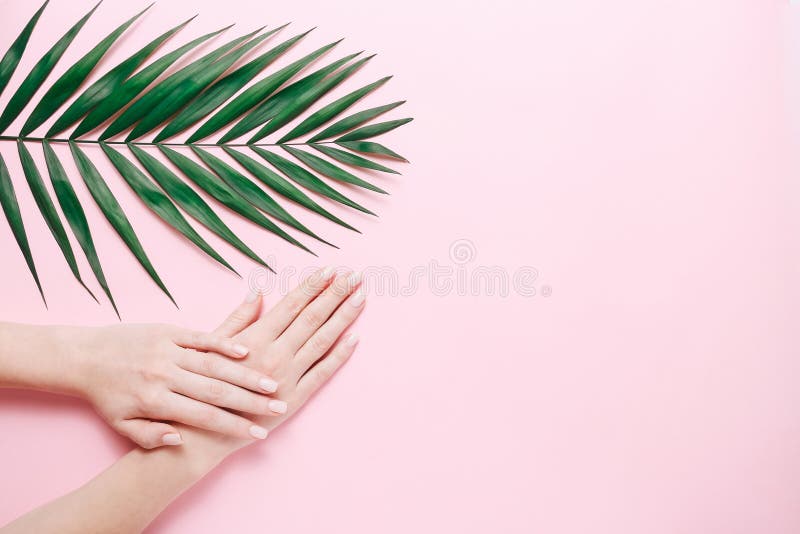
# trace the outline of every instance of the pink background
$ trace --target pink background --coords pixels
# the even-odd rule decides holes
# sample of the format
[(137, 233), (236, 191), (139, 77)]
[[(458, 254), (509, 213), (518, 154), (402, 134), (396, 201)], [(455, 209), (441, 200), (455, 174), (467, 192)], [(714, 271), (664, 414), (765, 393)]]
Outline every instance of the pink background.
[[(162, 0), (112, 52), (105, 68), (194, 12), (201, 16), (166, 48), (233, 21), (238, 35), (263, 24), (294, 23), (283, 35), (319, 26), (288, 58), (345, 35), (335, 55), (365, 49), (379, 54), (356, 78), (363, 84), (389, 73), (396, 77), (363, 106), (408, 99), (391, 117), (415, 116), (417, 121), (386, 136), (385, 142), (413, 161), (401, 177), (375, 177), (392, 196), (352, 194), (380, 214), (380, 220), (338, 209), (365, 232), (359, 237), (298, 209), (292, 211), (343, 248), (339, 251), (316, 246), (320, 259), (293, 250), (227, 212), (222, 216), (257, 252), (271, 256), (282, 274), (328, 263), (397, 273), (404, 294), (369, 283), (368, 309), (357, 326), (363, 340), (353, 360), (301, 415), (272, 436), (267, 444), (238, 455), (177, 502), (151, 529), (155, 532), (542, 532), (563, 534), (794, 533), (800, 531), (799, 318), (798, 176), (795, 158), (799, 57), (799, 12), (784, 0), (721, 0), (517, 2), (506, 0), (458, 5), (414, 0), (391, 4), (355, 0), (288, 2), (245, 0), (182, 2)], [(36, 394), (4, 391), (0, 396), (0, 523), (79, 485), (110, 463), (129, 447), (78, 401)], [(171, 232), (138, 202), (98, 150), (91, 149), (182, 310), (173, 309), (123, 247), (78, 181), (105, 270), (126, 322), (164, 321), (209, 329), (245, 295), (247, 283), (227, 273)], [(2, 320), (41, 323), (103, 324), (115, 321), (109, 305), (96, 306), (72, 279), (23, 182), (13, 143), (0, 147), (11, 169), (51, 311), (45, 311), (5, 222), (0, 223)], [(489, 266), (509, 275), (536, 268), (535, 296), (452, 290), (445, 296), (425, 282), (408, 291), (408, 274), (435, 262), (451, 269), (450, 282)], [(36, 60), (93, 1), (52, 1), (10, 86), (15, 88)], [(71, 47), (50, 82), (101, 37), (144, 4), (107, 0)], [(28, 2), (1, 1), (0, 49), (5, 50), (36, 7)], [(207, 238), (247, 277), (254, 265), (213, 236)], [(463, 264), (450, 257), (452, 243), (469, 254)], [(358, 86), (355, 80), (326, 100)], [(78, 176), (61, 146), (70, 175)]]

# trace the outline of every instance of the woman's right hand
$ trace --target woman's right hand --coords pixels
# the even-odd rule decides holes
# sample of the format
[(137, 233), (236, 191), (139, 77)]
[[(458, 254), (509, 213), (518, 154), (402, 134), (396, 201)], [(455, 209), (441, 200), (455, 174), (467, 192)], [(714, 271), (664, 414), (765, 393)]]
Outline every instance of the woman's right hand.
[[(335, 276), (332, 268), (326, 268), (314, 273), (284, 297), (274, 307), (260, 315), (261, 298), (245, 300), (214, 333), (230, 338), (251, 348), (244, 365), (269, 375), (278, 382), (278, 388), (272, 397), (285, 401), (288, 407), (287, 412), (276, 417), (255, 416), (254, 420), (268, 431), (274, 429), (293, 415), (334, 375), (353, 353), (358, 343), (357, 335), (346, 332), (363, 310), (365, 305), (365, 292), (360, 288), (361, 276), (354, 273)], [(183, 428), (189, 443), (183, 452), (196, 461), (198, 472), (205, 472), (238, 448), (253, 442), (253, 439), (234, 439), (218, 434)]]

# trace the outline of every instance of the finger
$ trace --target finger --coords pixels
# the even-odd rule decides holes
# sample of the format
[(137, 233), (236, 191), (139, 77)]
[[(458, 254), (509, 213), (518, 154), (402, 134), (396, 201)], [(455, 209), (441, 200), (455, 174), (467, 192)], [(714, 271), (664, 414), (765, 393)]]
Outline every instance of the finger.
[(334, 269), (329, 266), (316, 272), (307, 278), (288, 294), (279, 301), (259, 322), (262, 332), (272, 340), (278, 337), (295, 319), (305, 307), (327, 287), (334, 273)]
[(209, 353), (186, 352), (178, 361), (178, 366), (187, 371), (208, 377), (217, 379), (254, 391), (265, 393), (273, 393), (277, 391), (279, 385), (274, 379), (255, 370), (217, 355)]
[(286, 402), (268, 397), (228, 383), (223, 381), (186, 371), (180, 371), (173, 379), (172, 387), (173, 391), (195, 400), (223, 408), (227, 408), (244, 412), (263, 415), (279, 415), (288, 411)]
[(365, 297), (363, 289), (359, 287), (345, 302), (341, 304), (331, 316), (311, 337), (300, 349), (297, 353), (293, 363), (300, 374), (304, 373), (321, 357), (326, 354), (333, 344), (341, 335), (356, 319), (364, 309)]
[(178, 422), (235, 437), (246, 439), (263, 439), (267, 436), (268, 430), (253, 423), (247, 419), (222, 409), (175, 393), (169, 401), (164, 411), (164, 418)]
[(127, 437), (143, 448), (148, 449), (159, 447), (163, 445), (181, 445), (183, 442), (180, 433), (173, 427), (165, 423), (155, 422), (143, 419), (128, 419), (117, 422), (115, 429), (121, 434)]
[(229, 338), (213, 333), (207, 333), (203, 332), (179, 329), (172, 336), (173, 342), (180, 347), (202, 351), (208, 351), (218, 353), (233, 358), (243, 358), (248, 354), (249, 350), (246, 346), (236, 342)]
[(329, 354), (313, 366), (299, 381), (296, 390), (297, 396), (300, 404), (304, 403), (308, 398), (330, 379), (339, 368), (350, 358), (358, 343), (359, 339), (357, 335), (351, 333), (336, 344)]
[(298, 316), (286, 329), (280, 337), (281, 342), (293, 353), (303, 345), (328, 319), (337, 307), (353, 292), (360, 282), (360, 274), (354, 273), (349, 276), (343, 275), (337, 276), (334, 280), (318, 297), (308, 304)]
[(256, 321), (258, 317), (262, 301), (261, 294), (251, 290), (243, 301), (214, 331), (215, 334), (227, 337), (232, 337), (239, 333)]

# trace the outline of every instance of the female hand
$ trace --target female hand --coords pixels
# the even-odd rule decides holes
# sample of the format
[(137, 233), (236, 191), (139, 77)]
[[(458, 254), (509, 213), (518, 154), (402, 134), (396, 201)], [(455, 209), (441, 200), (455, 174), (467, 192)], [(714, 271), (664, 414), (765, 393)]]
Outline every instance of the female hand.
[[(361, 278), (358, 273), (333, 276), (333, 269), (318, 270), (284, 297), (273, 307), (259, 317), (261, 298), (245, 300), (214, 333), (222, 336), (229, 337), (251, 349), (243, 364), (270, 376), (278, 382), (278, 388), (273, 397), (285, 401), (288, 406), (287, 412), (276, 417), (257, 417), (253, 419), (268, 430), (272, 430), (295, 415), (306, 403), (349, 359), (357, 346), (359, 337), (347, 330), (365, 309), (365, 292), (360, 286)], [(188, 473), (183, 484), (178, 484), (176, 494), (198, 480), (236, 450), (254, 441), (250, 439), (241, 440), (188, 427), (185, 431), (187, 445), (177, 450), (163, 451), (162, 455), (170, 455), (163, 463), (173, 466), (172, 471)], [(181, 467), (175, 468), (173, 462)]]
[[(279, 385), (272, 397), (286, 402), (289, 410), (276, 417), (255, 417), (255, 421), (267, 430), (272, 430), (297, 412), (309, 399), (351, 356), (358, 342), (358, 336), (352, 333), (343, 334), (364, 310), (365, 294), (359, 287), (361, 279), (359, 274), (344, 274), (334, 277), (333, 269), (327, 268), (314, 273), (275, 305), (272, 309), (258, 317), (261, 304), (260, 297), (244, 301), (214, 333), (234, 340), (251, 348), (243, 364), (272, 377)], [(237, 440), (218, 435), (186, 429), (187, 436), (192, 442), (189, 448), (192, 452), (199, 451), (198, 461), (204, 466), (213, 465), (241, 446), (252, 443), (252, 439)]]
[(275, 392), (278, 383), (266, 374), (246, 367), (225, 357), (241, 359), (248, 354), (248, 346), (220, 335), (195, 332), (172, 326), (152, 324), (148, 325), (124, 325), (80, 330), (75, 356), (80, 366), (78, 391), (112, 427), (144, 448), (182, 444), (181, 435), (175, 427), (162, 421), (174, 421), (239, 438), (264, 438), (267, 432), (264, 428), (222, 408), (270, 417), (285, 413), (288, 407), (284, 401), (270, 398), (267, 394)]

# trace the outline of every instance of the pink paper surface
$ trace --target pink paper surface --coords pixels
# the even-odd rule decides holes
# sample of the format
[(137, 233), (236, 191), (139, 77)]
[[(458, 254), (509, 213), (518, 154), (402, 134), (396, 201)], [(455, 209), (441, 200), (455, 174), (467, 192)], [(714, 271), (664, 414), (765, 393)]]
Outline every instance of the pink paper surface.
[[(361, 107), (409, 99), (389, 117), (417, 119), (381, 140), (411, 160), (400, 177), (373, 176), (392, 196), (351, 193), (381, 215), (378, 219), (324, 204), (364, 231), (360, 237), (291, 205), (292, 212), (342, 248), (314, 247), (320, 258), (296, 251), (222, 209), (223, 219), (259, 253), (271, 258), (280, 275), (269, 278), (215, 236), (201, 232), (245, 277), (238, 279), (202, 255), (148, 212), (97, 149), (88, 147), (182, 310), (176, 310), (135, 263), (88, 195), (64, 146), (57, 147), (87, 209), (101, 259), (125, 322), (169, 322), (210, 329), (244, 296), (249, 282), (266, 286), (270, 303), (311, 267), (332, 264), (367, 270), (368, 308), (356, 327), (363, 340), (349, 365), (303, 411), (264, 444), (237, 455), (176, 502), (152, 527), (152, 532), (406, 533), (410, 532), (608, 534), (787, 534), (800, 532), (800, 422), (798, 176), (796, 148), (800, 17), (796, 8), (781, 0), (495, 2), (421, 2), (160, 1), (110, 52), (100, 73), (185, 17), (201, 15), (164, 49), (234, 21), (236, 34), (293, 21), (281, 36), (318, 26), (288, 59), (344, 36), (335, 56), (364, 49), (379, 55), (325, 102), (387, 74), (396, 76)], [(129, 448), (79, 401), (35, 393), (0, 391), (0, 524), (85, 482)], [(24, 183), (13, 142), (0, 142), (12, 174), (50, 309), (46, 312), (5, 221), (0, 222), (2, 316), (5, 321), (91, 325), (115, 322), (110, 305), (96, 306), (72, 278)], [(0, 107), (42, 54), (93, 2), (54, 0), (45, 12)], [(69, 49), (49, 83), (109, 31), (145, 4), (106, 0)], [(0, 1), (0, 49), (6, 49), (38, 5), (28, 2)]]

